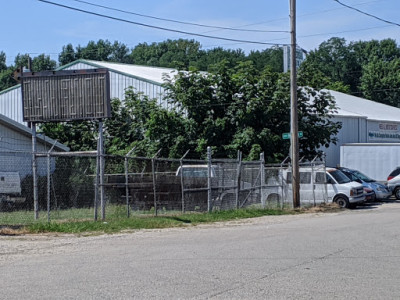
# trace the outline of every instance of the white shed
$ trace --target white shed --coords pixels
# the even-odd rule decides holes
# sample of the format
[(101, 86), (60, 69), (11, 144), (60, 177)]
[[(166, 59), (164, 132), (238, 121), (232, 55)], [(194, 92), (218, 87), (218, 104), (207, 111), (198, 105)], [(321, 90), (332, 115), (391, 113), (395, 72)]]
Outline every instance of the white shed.
[(337, 136), (338, 140), (336, 145), (332, 144), (327, 148), (321, 148), (326, 154), (326, 162), (328, 166), (337, 166), (340, 162), (340, 146), (347, 143), (400, 143), (400, 108), (395, 107), (383, 104), (366, 99), (330, 90), (330, 94), (335, 98), (338, 109), (338, 113), (334, 115), (334, 120), (342, 123), (342, 127)]

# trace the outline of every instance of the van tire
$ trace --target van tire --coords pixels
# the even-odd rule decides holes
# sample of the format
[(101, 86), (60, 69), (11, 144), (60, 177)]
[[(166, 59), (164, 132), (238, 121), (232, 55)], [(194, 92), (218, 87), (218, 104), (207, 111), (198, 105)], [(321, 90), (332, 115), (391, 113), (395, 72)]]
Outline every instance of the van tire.
[(349, 208), (350, 204), (349, 206), (349, 202), (347, 198), (348, 197), (342, 196), (337, 196), (334, 200), (334, 202), (338, 204), (340, 208)]
[(276, 207), (274, 206), (279, 207), (280, 205), (280, 195), (275, 193), (268, 195), (267, 200), (268, 205), (271, 207)]
[(400, 187), (396, 187), (394, 191), (394, 194), (397, 200), (400, 200)]

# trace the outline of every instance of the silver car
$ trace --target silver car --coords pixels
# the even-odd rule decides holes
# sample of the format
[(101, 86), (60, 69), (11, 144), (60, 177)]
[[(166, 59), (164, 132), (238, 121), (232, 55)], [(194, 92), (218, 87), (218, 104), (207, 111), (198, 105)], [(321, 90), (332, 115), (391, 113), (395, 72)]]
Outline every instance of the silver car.
[(392, 191), (389, 190), (384, 184), (380, 183), (375, 180), (356, 170), (351, 169), (343, 167), (338, 168), (352, 180), (360, 183), (365, 187), (363, 188), (372, 189), (373, 192), (372, 201), (377, 200), (381, 201), (387, 199), (392, 195)]
[(390, 190), (395, 196), (397, 200), (400, 200), (400, 167), (398, 167), (390, 173), (387, 179), (387, 185)]

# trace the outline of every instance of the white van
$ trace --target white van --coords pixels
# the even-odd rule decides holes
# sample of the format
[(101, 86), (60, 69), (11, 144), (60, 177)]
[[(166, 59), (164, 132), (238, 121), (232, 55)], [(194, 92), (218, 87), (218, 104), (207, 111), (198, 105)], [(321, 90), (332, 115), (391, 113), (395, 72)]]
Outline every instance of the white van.
[[(300, 199), (301, 205), (312, 205), (327, 202), (336, 202), (340, 207), (345, 208), (353, 207), (366, 201), (363, 186), (356, 182), (352, 181), (342, 172), (334, 168), (319, 169), (315, 170), (308, 167), (300, 167)], [(263, 195), (264, 201), (271, 202), (280, 201), (285, 198), (285, 201), (292, 202), (292, 174), (290, 169), (283, 169), (280, 173), (280, 177), (276, 182), (275, 186), (268, 185), (264, 190)]]

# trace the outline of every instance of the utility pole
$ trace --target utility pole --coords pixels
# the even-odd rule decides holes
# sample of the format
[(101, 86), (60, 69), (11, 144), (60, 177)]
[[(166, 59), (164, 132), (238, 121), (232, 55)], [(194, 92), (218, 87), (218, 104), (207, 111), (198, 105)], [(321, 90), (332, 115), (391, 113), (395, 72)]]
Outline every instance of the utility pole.
[(294, 208), (300, 207), (300, 195), (299, 191), (300, 187), (299, 182), (299, 155), (298, 122), (297, 87), (296, 50), (296, 0), (290, 0), (290, 13), (291, 35), (291, 47), (290, 60), (291, 68), (290, 72), (291, 106), (291, 151), (292, 173), (292, 182), (293, 204)]

